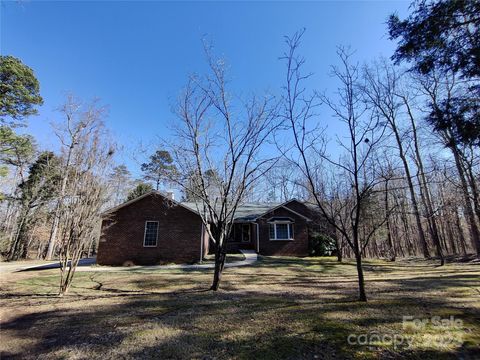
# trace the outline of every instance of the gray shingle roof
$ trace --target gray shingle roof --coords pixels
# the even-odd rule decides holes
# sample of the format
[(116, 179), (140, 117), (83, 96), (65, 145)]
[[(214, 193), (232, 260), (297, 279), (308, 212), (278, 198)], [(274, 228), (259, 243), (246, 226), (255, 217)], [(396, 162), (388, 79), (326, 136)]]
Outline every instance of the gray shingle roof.
[[(282, 203), (246, 203), (239, 206), (236, 211), (235, 217), (235, 221), (251, 221), (261, 215), (265, 213), (269, 210), (278, 206)], [(198, 211), (195, 202), (181, 202), (182, 205), (191, 209), (194, 211)]]

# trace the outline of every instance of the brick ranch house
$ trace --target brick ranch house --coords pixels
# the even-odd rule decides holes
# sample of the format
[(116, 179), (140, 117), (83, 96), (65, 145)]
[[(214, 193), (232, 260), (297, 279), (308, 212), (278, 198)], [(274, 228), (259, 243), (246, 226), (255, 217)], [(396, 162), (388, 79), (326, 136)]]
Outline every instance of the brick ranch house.
[[(140, 265), (150, 265), (169, 262), (182, 263), (189, 263), (201, 261), (211, 248), (208, 234), (197, 211), (194, 203), (173, 201), (173, 196), (164, 194), (157, 191), (153, 191), (106, 211), (102, 216), (102, 229), (98, 248), (97, 263), (101, 265), (121, 265), (128, 261)], [(244, 204), (237, 209), (233, 230), (228, 241), (227, 250), (251, 249), (262, 255), (308, 256), (309, 247), (309, 235), (313, 229), (326, 228), (322, 225), (321, 218), (310, 207), (294, 199), (280, 204)]]

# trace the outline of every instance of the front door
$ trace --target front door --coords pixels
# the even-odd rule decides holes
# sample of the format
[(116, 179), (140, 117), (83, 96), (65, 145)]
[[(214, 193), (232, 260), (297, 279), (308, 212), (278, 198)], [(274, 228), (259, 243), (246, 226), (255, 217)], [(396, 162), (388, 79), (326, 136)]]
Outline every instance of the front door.
[(250, 243), (250, 224), (242, 224), (241, 227), (241, 242), (244, 243)]

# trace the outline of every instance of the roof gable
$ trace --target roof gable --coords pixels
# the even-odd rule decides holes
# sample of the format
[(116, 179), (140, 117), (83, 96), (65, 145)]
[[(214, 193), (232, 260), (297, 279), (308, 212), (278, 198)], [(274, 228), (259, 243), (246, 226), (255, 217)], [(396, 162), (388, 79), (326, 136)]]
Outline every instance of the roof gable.
[(285, 205), (294, 200), (289, 200), (277, 206), (270, 209), (256, 218), (257, 219), (263, 216), (268, 214), (273, 211), (277, 209), (282, 208), (294, 214), (303, 218), (307, 221), (312, 221), (312, 219), (286, 206)]
[(167, 197), (166, 195), (157, 190), (153, 190), (140, 196), (136, 198), (123, 203), (105, 211), (100, 216), (104, 217), (117, 211), (120, 209), (127, 207), (147, 197), (155, 195), (160, 196), (169, 201), (170, 201), (176, 205), (181, 206), (186, 209), (198, 215), (198, 212), (193, 209), (183, 205), (183, 204)]

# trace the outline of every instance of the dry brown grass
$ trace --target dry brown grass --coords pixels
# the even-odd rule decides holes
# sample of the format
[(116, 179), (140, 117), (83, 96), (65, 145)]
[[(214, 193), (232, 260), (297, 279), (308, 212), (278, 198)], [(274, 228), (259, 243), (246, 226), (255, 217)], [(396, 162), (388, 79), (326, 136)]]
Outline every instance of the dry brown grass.
[[(409, 358), (428, 359), (451, 358), (475, 358), (480, 352), (480, 267), (471, 263), (451, 264), (441, 267), (429, 261), (403, 261), (396, 263), (370, 261), (366, 263), (367, 288), (370, 301), (365, 304), (356, 301), (357, 294), (355, 269), (351, 261), (339, 264), (331, 258), (263, 258), (256, 267), (226, 268), (221, 291), (215, 293), (207, 291), (211, 278), (211, 270), (199, 271), (170, 270), (118, 272), (77, 273), (70, 295), (63, 298), (55, 297), (59, 270), (51, 270), (2, 274), (1, 305), (1, 343), (2, 358), (68, 358), (81, 359), (92, 358), (225, 359), (268, 359)], [(369, 346), (349, 345), (347, 339), (350, 334), (375, 334), (408, 335), (413, 342), (411, 347), (401, 344), (395, 347), (389, 342), (380, 340)], [(423, 328), (401, 326), (403, 315), (421, 319), (454, 317), (463, 321), (460, 327), (436, 326), (430, 324)], [(430, 341), (443, 334), (453, 335), (459, 342), (439, 345)]]

